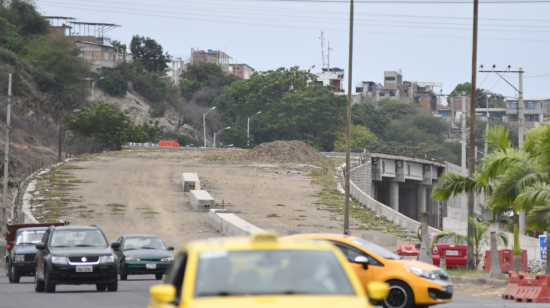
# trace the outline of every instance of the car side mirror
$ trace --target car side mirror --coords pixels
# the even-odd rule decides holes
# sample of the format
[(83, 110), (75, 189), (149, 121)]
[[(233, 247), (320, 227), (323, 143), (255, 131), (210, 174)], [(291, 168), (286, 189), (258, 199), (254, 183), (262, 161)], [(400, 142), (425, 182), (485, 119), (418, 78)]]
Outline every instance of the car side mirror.
[(120, 246), (120, 243), (118, 242), (112, 242), (111, 244), (111, 248), (115, 250), (119, 250)]
[(173, 251), (174, 249), (174, 247), (170, 246), (166, 249), (169, 251)]
[(173, 285), (165, 284), (160, 284), (162, 285), (157, 285), (150, 288), (150, 292), (152, 300), (159, 304), (162, 303), (170, 303), (174, 301), (176, 297), (176, 289)]
[(37, 250), (44, 250), (45, 248), (45, 244), (43, 243), (36, 243), (35, 246)]
[(367, 270), (368, 268), (369, 261), (367, 257), (363, 256), (357, 256), (353, 261), (353, 263), (362, 264), (364, 269)]

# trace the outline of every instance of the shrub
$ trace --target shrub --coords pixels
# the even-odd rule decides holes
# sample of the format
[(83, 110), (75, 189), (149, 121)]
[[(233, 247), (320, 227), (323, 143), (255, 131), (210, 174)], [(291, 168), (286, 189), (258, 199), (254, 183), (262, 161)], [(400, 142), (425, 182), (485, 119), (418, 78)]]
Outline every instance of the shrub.
[(154, 118), (163, 117), (166, 111), (166, 106), (165, 104), (161, 102), (156, 102), (158, 103), (152, 103), (150, 104), (149, 115)]
[(98, 85), (108, 93), (109, 95), (123, 97), (127, 93), (128, 87), (120, 71), (118, 70), (112, 70), (104, 73), (103, 79), (99, 80)]
[(147, 99), (152, 103), (162, 102), (165, 98), (166, 92), (168, 85), (166, 78), (155, 73), (143, 72), (136, 76), (134, 83), (134, 87), (138, 93)]

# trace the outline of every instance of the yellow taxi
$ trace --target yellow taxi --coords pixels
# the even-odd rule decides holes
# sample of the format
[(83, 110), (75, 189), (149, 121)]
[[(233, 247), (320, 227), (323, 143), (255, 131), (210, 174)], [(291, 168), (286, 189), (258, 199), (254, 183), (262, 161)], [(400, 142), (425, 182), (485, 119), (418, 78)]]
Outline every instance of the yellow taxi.
[[(242, 308), (263, 306), (268, 307), (300, 308), (305, 307), (326, 308), (360, 308), (371, 307), (363, 287), (342, 253), (332, 245), (325, 242), (286, 238), (281, 238), (269, 233), (260, 233), (247, 238), (221, 238), (192, 242), (184, 246), (167, 272), (163, 284), (151, 287), (149, 308), (186, 307), (196, 308), (207, 307)], [(373, 283), (368, 286), (370, 300), (380, 300), (386, 297), (390, 288), (384, 283)]]
[[(373, 282), (387, 282), (390, 286), (389, 295), (380, 303), (387, 308), (407, 308), (421, 306), (429, 306), (452, 301), (453, 287), (447, 272), (427, 263), (411, 260), (405, 260), (400, 256), (361, 238), (357, 237), (335, 234), (299, 234), (288, 237), (293, 238), (328, 241), (340, 249), (350, 262), (364, 287)], [(367, 258), (368, 262), (361, 264), (354, 261)]]

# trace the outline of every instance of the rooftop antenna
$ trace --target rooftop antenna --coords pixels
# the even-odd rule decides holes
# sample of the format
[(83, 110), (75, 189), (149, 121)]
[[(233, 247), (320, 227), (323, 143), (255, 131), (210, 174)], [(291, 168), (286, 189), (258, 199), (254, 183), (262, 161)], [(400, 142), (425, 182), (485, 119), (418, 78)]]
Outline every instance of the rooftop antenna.
[(328, 41), (327, 57), (327, 67), (330, 72), (330, 49), (331, 51), (330, 45), (330, 41)]
[(322, 30), (321, 32), (321, 36), (320, 38), (321, 42), (322, 54), (322, 68), (326, 67), (325, 66), (325, 62), (324, 49), (324, 34)]

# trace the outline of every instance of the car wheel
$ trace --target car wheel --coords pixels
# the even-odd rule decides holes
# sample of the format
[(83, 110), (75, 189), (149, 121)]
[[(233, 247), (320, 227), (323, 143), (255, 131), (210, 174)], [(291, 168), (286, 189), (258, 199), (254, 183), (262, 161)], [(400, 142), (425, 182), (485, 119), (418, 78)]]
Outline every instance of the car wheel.
[(99, 283), (101, 284), (96, 284), (96, 290), (99, 291), (105, 291), (107, 288), (107, 284), (103, 283)]
[(403, 282), (399, 281), (389, 281), (390, 287), (389, 293), (387, 298), (381, 304), (386, 308), (410, 308), (413, 306), (414, 302), (413, 294), (409, 286)]
[(119, 275), (120, 276), (120, 280), (125, 280), (123, 281), (127, 280), (128, 276), (128, 274), (124, 273), (121, 269)]
[(56, 285), (53, 283), (52, 282), (49, 276), (49, 274), (47, 270), (46, 270), (44, 276), (44, 289), (46, 293), (52, 293), (56, 291)]
[(5, 271), (6, 269), (6, 276), (7, 276), (10, 283), (13, 283), (12, 276), (12, 267), (8, 262), (6, 265)]
[(9, 268), (10, 265), (7, 259), (6, 258), (6, 262), (5, 271), (6, 275), (8, 278), (9, 280), (9, 270), (10, 266)]
[(107, 290), (110, 292), (116, 292), (118, 288), (118, 280), (114, 280), (116, 281), (107, 284)]
[(34, 284), (35, 292), (44, 292), (45, 288), (45, 286), (44, 281), (40, 281), (38, 278), (38, 268), (36, 268), (34, 278)]
[(20, 274), (19, 272), (15, 270), (14, 266), (13, 265), (9, 268), (11, 268), (11, 282), (15, 283), (19, 283), (20, 281)]
[(155, 274), (156, 281), (157, 280), (162, 280), (163, 274)]

